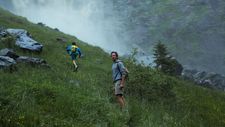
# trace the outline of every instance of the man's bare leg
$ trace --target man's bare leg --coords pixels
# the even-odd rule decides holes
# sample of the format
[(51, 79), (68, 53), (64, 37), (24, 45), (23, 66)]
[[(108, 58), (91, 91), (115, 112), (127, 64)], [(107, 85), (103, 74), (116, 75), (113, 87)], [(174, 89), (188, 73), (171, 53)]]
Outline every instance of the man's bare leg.
[(125, 106), (125, 100), (123, 96), (121, 95), (117, 95), (117, 100), (122, 110)]

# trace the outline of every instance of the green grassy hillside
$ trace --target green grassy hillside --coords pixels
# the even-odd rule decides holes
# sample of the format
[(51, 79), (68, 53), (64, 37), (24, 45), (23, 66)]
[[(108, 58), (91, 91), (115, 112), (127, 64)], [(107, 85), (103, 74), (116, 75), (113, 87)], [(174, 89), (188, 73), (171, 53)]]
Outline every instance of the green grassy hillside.
[[(104, 52), (101, 48), (92, 46), (78, 40), (74, 37), (70, 36), (47, 27), (42, 27), (38, 25), (28, 22), (25, 18), (13, 15), (10, 13), (0, 9), (0, 26), (7, 28), (20, 28), (28, 30), (32, 35), (34, 39), (42, 43), (44, 46), (43, 52), (39, 54), (21, 51), (17, 46), (12, 46), (18, 55), (23, 55), (44, 58), (52, 68), (36, 67), (25, 64), (17, 64), (18, 71), (11, 73), (6, 70), (0, 70), (0, 126), (7, 127), (101, 127), (159, 127), (182, 127), (199, 126), (210, 127), (214, 126), (219, 127), (225, 126), (225, 94), (219, 91), (214, 91), (196, 86), (189, 82), (162, 74), (153, 69), (132, 64), (132, 60), (124, 60), (130, 71), (130, 76), (126, 88), (126, 93), (127, 111), (121, 112), (113, 95), (111, 76), (111, 59), (108, 54)], [(70, 41), (77, 40), (80, 47), (85, 55), (79, 62), (80, 67), (78, 72), (73, 72), (70, 59), (65, 50), (66, 45), (71, 43), (64, 44), (56, 41), (56, 37), (64, 37)], [(0, 49), (7, 47), (4, 43), (0, 43)]]

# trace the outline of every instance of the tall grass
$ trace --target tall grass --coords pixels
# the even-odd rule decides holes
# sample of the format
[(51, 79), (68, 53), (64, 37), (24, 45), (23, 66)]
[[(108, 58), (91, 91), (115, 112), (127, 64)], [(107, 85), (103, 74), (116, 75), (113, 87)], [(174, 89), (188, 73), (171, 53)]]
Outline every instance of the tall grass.
[[(1, 9), (0, 12), (0, 25), (9, 28), (23, 28), (29, 31), (33, 35), (34, 39), (40, 42), (44, 45), (44, 49), (42, 53), (38, 54), (29, 52), (23, 52), (20, 48), (15, 48), (17, 55), (23, 55), (42, 58), (46, 60), (51, 68), (47, 68), (36, 66), (31, 66), (28, 64), (17, 64), (17, 71), (11, 73), (7, 71), (0, 70), (0, 126), (7, 127), (54, 127), (128, 127), (126, 126), (135, 127), (173, 127), (208, 126), (210, 127), (215, 126), (219, 127), (225, 126), (225, 94), (219, 91), (214, 91), (195, 86), (191, 83), (172, 77), (161, 74), (153, 69), (133, 64), (132, 61), (125, 62), (130, 72), (130, 78), (126, 85), (126, 92), (125, 96), (127, 105), (125, 112), (121, 112), (113, 94), (113, 86), (111, 76), (111, 60), (108, 54), (98, 47), (94, 47), (80, 41), (73, 37), (54, 30), (47, 27), (43, 27), (30, 23), (25, 19), (21, 17), (15, 16)], [(80, 47), (84, 54), (84, 57), (78, 60), (79, 69), (78, 72), (73, 72), (70, 58), (65, 51), (65, 47), (73, 40), (77, 40)], [(56, 37), (65, 37), (69, 43), (63, 44), (56, 41)], [(0, 48), (4, 48), (7, 46), (0, 43)]]

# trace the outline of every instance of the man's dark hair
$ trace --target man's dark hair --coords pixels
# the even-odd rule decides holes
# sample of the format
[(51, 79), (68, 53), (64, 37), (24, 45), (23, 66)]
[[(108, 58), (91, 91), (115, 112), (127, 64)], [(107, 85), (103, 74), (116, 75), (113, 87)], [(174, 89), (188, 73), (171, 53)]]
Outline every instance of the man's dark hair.
[(73, 43), (72, 41), (72, 45), (76, 45), (76, 44), (75, 40)]
[(118, 53), (116, 51), (112, 51), (111, 53), (111, 57), (114, 52), (116, 55), (116, 57), (118, 57)]

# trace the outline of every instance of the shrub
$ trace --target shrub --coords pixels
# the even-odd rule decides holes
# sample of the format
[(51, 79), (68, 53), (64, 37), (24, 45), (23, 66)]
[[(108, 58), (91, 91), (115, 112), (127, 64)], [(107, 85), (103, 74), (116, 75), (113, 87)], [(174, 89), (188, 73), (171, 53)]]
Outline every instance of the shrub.
[(129, 71), (131, 72), (128, 83), (127, 87), (127, 91), (130, 96), (134, 96), (138, 98), (150, 101), (155, 101), (169, 99), (174, 98), (174, 94), (175, 95), (172, 90), (174, 81), (165, 76), (164, 76), (158, 72), (148, 67), (145, 67), (141, 65), (137, 65), (136, 67)]

